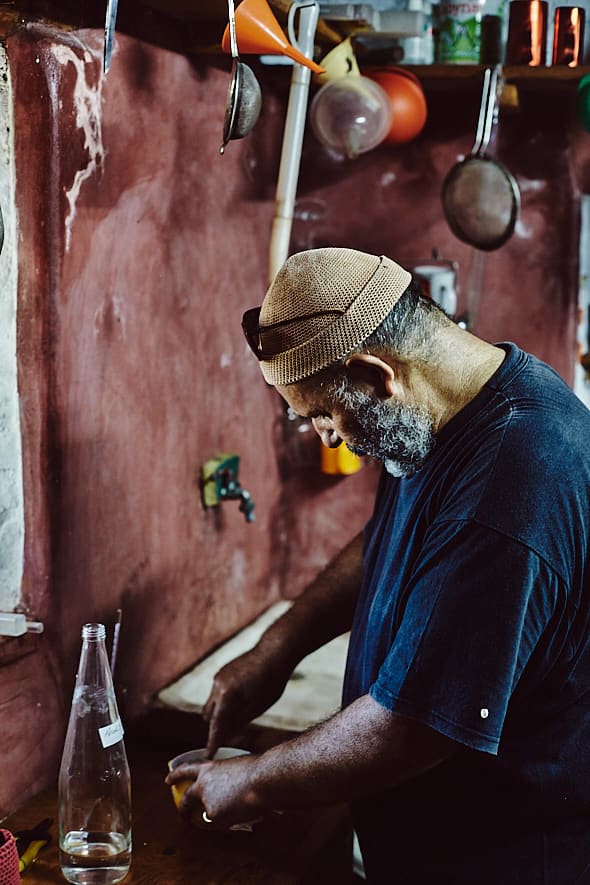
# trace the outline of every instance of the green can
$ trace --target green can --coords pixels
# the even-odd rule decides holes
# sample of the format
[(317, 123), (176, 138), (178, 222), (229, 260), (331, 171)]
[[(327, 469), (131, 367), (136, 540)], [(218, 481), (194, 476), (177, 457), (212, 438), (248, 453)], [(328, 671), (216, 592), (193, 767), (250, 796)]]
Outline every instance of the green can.
[(435, 48), (435, 61), (442, 63), (465, 64), (479, 64), (480, 60), (481, 38), (481, 26), (484, 3), (479, 0), (470, 0), (470, 2), (445, 2), (433, 6), (433, 29)]

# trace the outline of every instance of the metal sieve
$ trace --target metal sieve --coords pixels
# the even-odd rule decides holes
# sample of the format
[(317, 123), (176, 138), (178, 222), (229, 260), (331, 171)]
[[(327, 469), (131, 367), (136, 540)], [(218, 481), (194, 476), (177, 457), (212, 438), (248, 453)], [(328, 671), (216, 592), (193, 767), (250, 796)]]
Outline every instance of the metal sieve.
[(249, 134), (257, 122), (261, 109), (261, 93), (260, 86), (251, 68), (239, 59), (236, 34), (234, 0), (228, 0), (230, 42), (232, 61), (232, 71), (225, 112), (223, 131), (223, 141), (219, 152), (223, 154), (226, 146), (230, 140), (240, 139)]
[(503, 245), (513, 234), (520, 207), (520, 195), (517, 183), (509, 171), (498, 161), (486, 155), (494, 123), (497, 119), (498, 67), (485, 70), (481, 103), (474, 145), (469, 155), (454, 165), (445, 178), (442, 188), (442, 201), (445, 217), (453, 233), (461, 240), (481, 250), (491, 251)]

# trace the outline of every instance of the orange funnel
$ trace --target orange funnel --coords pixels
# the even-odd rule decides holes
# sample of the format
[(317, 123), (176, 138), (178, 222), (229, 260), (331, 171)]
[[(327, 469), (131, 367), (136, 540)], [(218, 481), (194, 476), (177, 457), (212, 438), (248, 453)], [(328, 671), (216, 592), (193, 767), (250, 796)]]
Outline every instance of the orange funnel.
[[(240, 54), (257, 54), (284, 55), (296, 62), (309, 68), (315, 73), (319, 74), (323, 73), (324, 69), (305, 56), (287, 40), (280, 25), (266, 0), (242, 0), (235, 12), (236, 38)], [(222, 40), (222, 48), (224, 52), (230, 53), (229, 23), (225, 29)]]

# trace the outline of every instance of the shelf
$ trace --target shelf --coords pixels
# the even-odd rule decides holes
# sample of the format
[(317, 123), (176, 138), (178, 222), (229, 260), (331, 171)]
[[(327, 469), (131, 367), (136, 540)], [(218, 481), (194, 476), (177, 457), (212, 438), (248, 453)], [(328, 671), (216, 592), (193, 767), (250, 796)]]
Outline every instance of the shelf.
[[(590, 73), (590, 67), (583, 67), (569, 68), (565, 66), (537, 67), (507, 65), (502, 67), (502, 75), (506, 82), (533, 89), (539, 89), (545, 91), (549, 89), (560, 89), (565, 86), (575, 85), (584, 75)], [(431, 85), (439, 82), (442, 88), (446, 88), (449, 81), (455, 82), (460, 81), (480, 84), (485, 65), (478, 65), (431, 64), (407, 66), (420, 80)]]

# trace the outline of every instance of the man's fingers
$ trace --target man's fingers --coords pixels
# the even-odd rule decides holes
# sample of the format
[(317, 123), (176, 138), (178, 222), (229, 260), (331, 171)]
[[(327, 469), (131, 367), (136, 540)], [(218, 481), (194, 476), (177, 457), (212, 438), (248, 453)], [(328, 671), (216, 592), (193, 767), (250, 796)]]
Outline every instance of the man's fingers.
[(210, 720), (206, 750), (207, 758), (212, 759), (221, 744), (222, 735), (222, 731), (219, 712), (216, 707)]
[(207, 721), (210, 721), (214, 713), (216, 704), (215, 695), (214, 691), (212, 690), (203, 708), (202, 713), (203, 718)]
[(201, 800), (193, 785), (190, 786), (185, 792), (178, 808), (181, 817), (185, 820), (190, 820), (195, 810), (203, 807)]
[(169, 785), (175, 784), (187, 780), (195, 780), (198, 776), (200, 765), (200, 763), (186, 763), (178, 766), (168, 773), (164, 781)]

